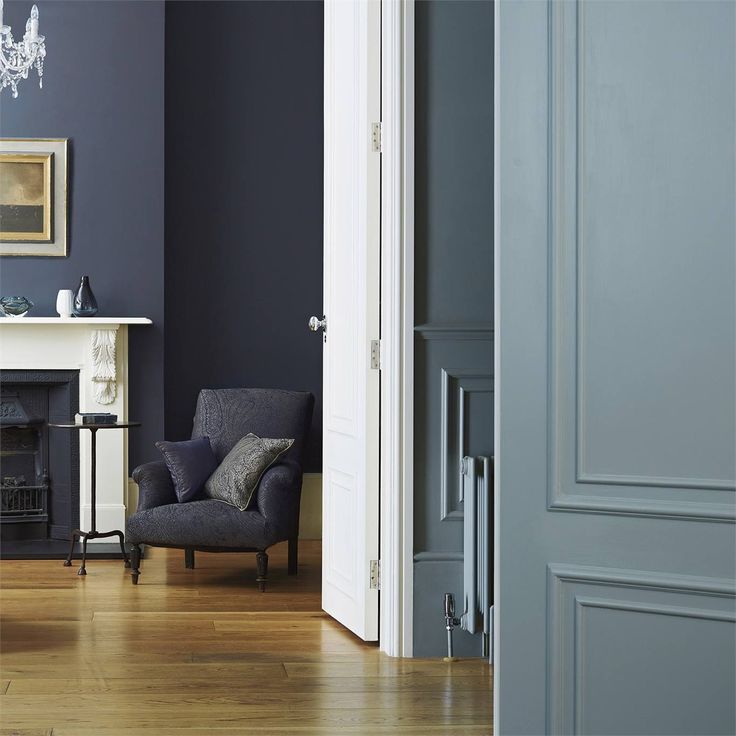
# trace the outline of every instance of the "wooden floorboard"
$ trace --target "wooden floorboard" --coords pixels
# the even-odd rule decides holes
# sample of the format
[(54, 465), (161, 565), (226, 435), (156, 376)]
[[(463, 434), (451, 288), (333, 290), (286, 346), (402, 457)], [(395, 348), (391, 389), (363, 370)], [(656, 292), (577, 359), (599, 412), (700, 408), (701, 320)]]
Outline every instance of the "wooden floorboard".
[(299, 576), (286, 576), (286, 545), (275, 547), (270, 555), (268, 592), (257, 592), (254, 555), (196, 554), (197, 569), (185, 570), (182, 551), (154, 549), (144, 559), (139, 586), (133, 586), (121, 562), (102, 560), (89, 561), (87, 577), (76, 576), (76, 568), (64, 568), (58, 560), (0, 562), (0, 736), (234, 736), (244, 734), (447, 734), (491, 734), (492, 673), (484, 660), (470, 659), (446, 663), (440, 660), (389, 658), (348, 632), (320, 610), (320, 545), (301, 543)]

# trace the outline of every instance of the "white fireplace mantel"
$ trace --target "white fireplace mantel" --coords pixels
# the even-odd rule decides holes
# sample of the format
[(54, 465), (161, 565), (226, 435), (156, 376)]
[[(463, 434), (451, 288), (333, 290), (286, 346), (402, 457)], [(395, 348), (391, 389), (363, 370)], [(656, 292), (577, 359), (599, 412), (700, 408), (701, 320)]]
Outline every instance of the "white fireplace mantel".
[(13, 326), (22, 327), (32, 325), (44, 325), (71, 326), (83, 324), (90, 325), (149, 325), (153, 323), (149, 318), (141, 317), (71, 317), (67, 318), (57, 317), (6, 317), (0, 319), (0, 325), (9, 327)]
[[(80, 379), (79, 411), (84, 412), (104, 411), (116, 414), (121, 422), (128, 419), (128, 327), (132, 325), (151, 325), (151, 320), (144, 317), (94, 317), (90, 318), (30, 317), (15, 318), (3, 317), (0, 321), (0, 370), (78, 370)], [(127, 431), (121, 430), (101, 433), (98, 439), (97, 516), (99, 529), (125, 528), (125, 503), (128, 474), (127, 451)], [(90, 527), (89, 494), (89, 437), (83, 432), (80, 441), (80, 520), (82, 530)]]

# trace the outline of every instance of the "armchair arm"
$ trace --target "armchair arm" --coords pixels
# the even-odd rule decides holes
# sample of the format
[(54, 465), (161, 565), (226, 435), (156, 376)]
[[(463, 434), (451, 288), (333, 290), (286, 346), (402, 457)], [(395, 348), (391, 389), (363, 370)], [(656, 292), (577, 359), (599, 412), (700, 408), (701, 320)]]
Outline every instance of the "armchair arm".
[(258, 510), (265, 519), (270, 527), (275, 530), (285, 539), (289, 538), (298, 533), (300, 501), (302, 481), (302, 471), (298, 464), (288, 461), (283, 461), (269, 468), (262, 476), (257, 492), (257, 502)]
[(141, 511), (172, 503), (177, 503), (177, 498), (170, 473), (164, 461), (154, 461), (139, 466), (132, 472), (132, 477), (139, 487), (139, 494), (137, 510)]

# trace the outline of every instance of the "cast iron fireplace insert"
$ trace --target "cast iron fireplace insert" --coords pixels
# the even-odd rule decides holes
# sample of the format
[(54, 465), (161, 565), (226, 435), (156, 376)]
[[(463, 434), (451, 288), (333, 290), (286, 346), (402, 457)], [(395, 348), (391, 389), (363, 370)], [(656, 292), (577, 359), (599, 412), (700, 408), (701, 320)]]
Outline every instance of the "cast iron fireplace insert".
[(65, 433), (49, 432), (48, 421), (68, 421), (79, 409), (79, 370), (4, 370), (0, 375), (0, 554), (7, 559), (65, 556), (71, 531), (79, 525), (79, 438)]

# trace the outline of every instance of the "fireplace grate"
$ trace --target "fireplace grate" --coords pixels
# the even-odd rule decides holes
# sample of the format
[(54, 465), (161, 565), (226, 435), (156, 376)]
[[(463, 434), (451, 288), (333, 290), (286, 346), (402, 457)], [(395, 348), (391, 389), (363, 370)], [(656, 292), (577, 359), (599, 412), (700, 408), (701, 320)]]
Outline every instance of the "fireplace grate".
[(0, 515), (4, 521), (19, 521), (31, 518), (37, 522), (47, 518), (46, 503), (47, 485), (27, 486), (1, 485), (0, 490)]

